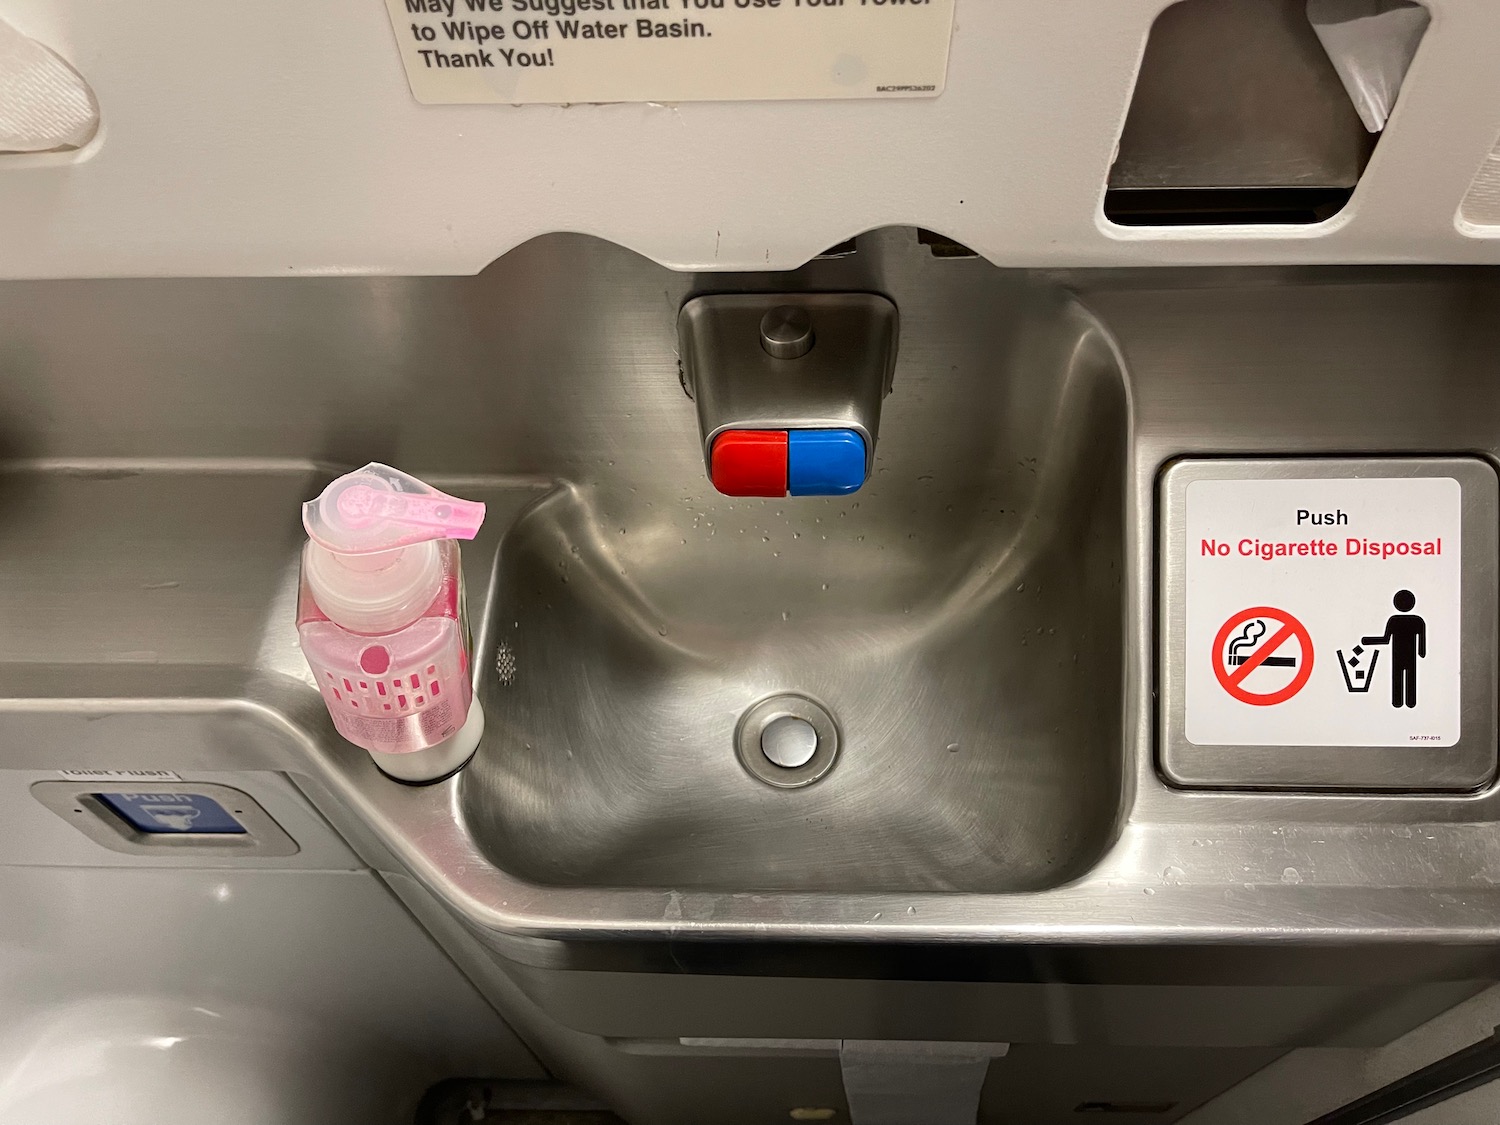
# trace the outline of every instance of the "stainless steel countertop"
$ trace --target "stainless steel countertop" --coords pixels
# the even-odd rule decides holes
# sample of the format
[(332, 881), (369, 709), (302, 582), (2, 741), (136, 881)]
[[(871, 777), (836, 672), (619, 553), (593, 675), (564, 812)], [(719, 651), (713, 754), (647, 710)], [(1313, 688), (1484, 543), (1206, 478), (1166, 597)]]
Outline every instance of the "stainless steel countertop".
[[(1500, 453), (1500, 284), (1488, 271), (1214, 271), (1040, 276), (1005, 274), (981, 262), (932, 261), (904, 232), (880, 232), (852, 259), (814, 263), (799, 275), (691, 280), (589, 239), (558, 236), (521, 249), (477, 280), (31, 283), (0, 288), (0, 334), (27, 343), (34, 380), (8, 384), (0, 518), (0, 763), (18, 769), (101, 766), (288, 770), (373, 863), (412, 873), (464, 919), (520, 959), (556, 957), (547, 939), (631, 941), (689, 937), (754, 942), (1111, 944), (1486, 947), (1500, 939), (1500, 797), (1495, 789), (1449, 796), (1188, 792), (1166, 786), (1154, 765), (1153, 548), (1157, 472), (1169, 458), (1193, 453)], [(334, 735), (295, 647), (296, 505), (341, 465), (379, 455), (492, 506), (484, 534), (464, 551), (474, 621), (490, 621), (504, 536), (528, 506), (559, 489), (581, 490), (606, 514), (675, 495), (681, 467), (702, 471), (691, 407), (677, 385), (672, 341), (677, 307), (688, 293), (790, 286), (879, 289), (902, 308), (903, 349), (876, 459), (902, 457), (900, 427), (950, 375), (976, 386), (1037, 359), (1030, 318), (1063, 312), (1093, 321), (1124, 371), (1128, 408), (1122, 468), (1123, 600), (1118, 803), (1097, 859), (1064, 884), (1012, 893), (749, 890), (530, 883), (495, 864), (470, 831), (459, 778), (424, 789), (394, 785)], [(228, 373), (201, 359), (192, 332), (165, 333), (165, 307), (193, 325), (214, 325), (216, 355), (250, 339), (257, 353)], [(406, 394), (404, 413), (359, 408), (341, 431), (339, 405), (358, 389)], [(359, 342), (359, 362), (280, 361), (313, 340), (327, 356), (340, 337)], [(107, 327), (102, 343), (78, 344), (61, 329), (82, 304)], [(459, 417), (413, 397), (423, 387), (440, 396), (469, 388)], [(110, 402), (85, 392), (101, 363), (118, 375)], [(495, 636), (480, 635), (480, 667), (489, 667)], [(674, 481), (667, 493), (645, 492), (647, 480)]]

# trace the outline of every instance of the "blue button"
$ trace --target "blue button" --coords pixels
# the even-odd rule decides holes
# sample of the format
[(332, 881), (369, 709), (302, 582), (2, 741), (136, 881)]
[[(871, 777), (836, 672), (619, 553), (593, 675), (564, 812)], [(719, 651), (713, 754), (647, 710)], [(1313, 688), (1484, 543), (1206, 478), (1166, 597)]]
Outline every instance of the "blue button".
[(247, 829), (216, 801), (204, 795), (192, 793), (131, 793), (96, 793), (94, 797), (139, 832), (150, 834), (243, 834)]
[(851, 430), (790, 430), (788, 437), (788, 490), (791, 495), (843, 495), (859, 490), (866, 478), (866, 449), (863, 437)]

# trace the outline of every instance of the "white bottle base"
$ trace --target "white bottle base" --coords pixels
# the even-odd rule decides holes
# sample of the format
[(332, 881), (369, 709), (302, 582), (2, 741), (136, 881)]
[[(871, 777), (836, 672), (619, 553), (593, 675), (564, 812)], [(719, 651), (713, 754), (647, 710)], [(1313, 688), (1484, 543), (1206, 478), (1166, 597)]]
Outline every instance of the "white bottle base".
[(395, 779), (409, 783), (424, 783), (444, 778), (465, 764), (475, 751), (484, 731), (484, 713), (476, 695), (471, 701), (466, 721), (458, 732), (444, 741), (422, 750), (396, 754), (368, 751), (380, 771)]

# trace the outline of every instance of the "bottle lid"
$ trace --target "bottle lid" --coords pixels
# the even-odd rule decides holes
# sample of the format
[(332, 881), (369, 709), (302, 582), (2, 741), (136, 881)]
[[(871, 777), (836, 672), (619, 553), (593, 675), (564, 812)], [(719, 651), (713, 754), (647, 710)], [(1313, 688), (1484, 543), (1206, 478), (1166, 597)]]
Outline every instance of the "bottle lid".
[(303, 524), (310, 538), (318, 545), (337, 554), (356, 555), (376, 553), (428, 541), (447, 539), (473, 540), (485, 516), (485, 504), (454, 498), (399, 470), (376, 462), (332, 481), (318, 498), (303, 505)]

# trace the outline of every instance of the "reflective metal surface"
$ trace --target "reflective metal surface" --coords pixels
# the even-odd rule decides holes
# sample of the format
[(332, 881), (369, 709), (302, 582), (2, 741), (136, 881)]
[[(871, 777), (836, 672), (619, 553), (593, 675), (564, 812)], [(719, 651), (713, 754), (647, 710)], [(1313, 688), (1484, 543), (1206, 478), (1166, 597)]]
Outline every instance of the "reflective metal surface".
[[(486, 676), (480, 691), (492, 730), (459, 787), (469, 831), (497, 865), (535, 883), (757, 891), (1019, 891), (1055, 885), (1083, 874), (1112, 839), (1121, 802), (1123, 504), (1127, 421), (1123, 378), (1106, 343), (1086, 315), (1063, 299), (1035, 308), (1035, 349), (1024, 366), (978, 355), (967, 379), (914, 373), (886, 403), (905, 424), (867, 486), (854, 498), (725, 499), (666, 460), (638, 472), (632, 490), (564, 488), (536, 506), (512, 528), (501, 547), (488, 640), (514, 655), (517, 671), (507, 684)], [(790, 691), (814, 697), (835, 716), (843, 736), (838, 768), (818, 785), (787, 793), (755, 783), (735, 760), (738, 717), (761, 697)]]
[[(544, 985), (547, 967), (648, 967), (711, 981), (746, 971), (825, 976), (827, 1007), (783, 1004), (802, 1024), (872, 1022), (863, 973), (899, 980), (1026, 980), (1042, 999), (880, 1007), (911, 1039), (1026, 1013), (1028, 1035), (1148, 1034), (1160, 1021), (1128, 1022), (1135, 987), (1182, 981), (1299, 981), (1297, 996), (1250, 1020), (1238, 999), (1213, 1002), (1260, 1042), (1327, 1036), (1336, 979), (1388, 996), (1392, 981), (1436, 980), (1450, 991), (1492, 972), (1500, 924), (1500, 800), (1496, 794), (1384, 796), (1184, 792), (1162, 783), (1154, 757), (1155, 482), (1163, 463), (1187, 454), (1461, 453), (1495, 458), (1500, 438), (1500, 281), (1477, 270), (1174, 271), (1040, 276), (930, 256), (909, 230), (861, 236), (857, 254), (784, 275), (693, 279), (581, 236), (540, 239), (473, 279), (29, 283), (0, 286), (0, 583), (0, 751), (8, 768), (270, 768), (291, 772), (333, 822), (390, 870), (413, 875), (510, 961), (536, 970), (524, 986), (618, 1034), (655, 1018), (684, 1035), (678, 1007), (620, 992), (607, 1013), (595, 972)], [(292, 623), (299, 505), (338, 470), (377, 456), (492, 504), (485, 534), (464, 549), (490, 732), (469, 772), (422, 791), (394, 785), (334, 734), (298, 655)], [(677, 383), (675, 317), (699, 291), (886, 292), (902, 313), (902, 346), (872, 482), (849, 500), (725, 501), (705, 481), (695, 410)], [(814, 785), (782, 792), (749, 778), (735, 759), (734, 722), (758, 698), (786, 690), (822, 700), (849, 737), (834, 770)], [(1108, 1013), (1063, 996), (1107, 978), (1129, 981)], [(1193, 1002), (1183, 998), (1171, 1035), (1206, 1035)], [(703, 1034), (780, 1034), (770, 1018)], [(735, 1009), (696, 1005), (704, 1022)]]
[(1354, 187), (1378, 139), (1367, 133), (1308, 18), (1306, 0), (1182, 0), (1165, 8), (1152, 27), (1109, 181), (1114, 189)]
[(816, 337), (813, 320), (806, 308), (793, 305), (778, 305), (767, 312), (762, 318), (760, 326), (761, 343), (765, 351), (774, 358), (787, 360), (800, 358), (813, 348)]
[(815, 727), (808, 720), (792, 715), (779, 715), (764, 726), (758, 739), (759, 747), (766, 758), (776, 765), (788, 769), (795, 769), (808, 763), (816, 752), (819, 742), (819, 736)]

